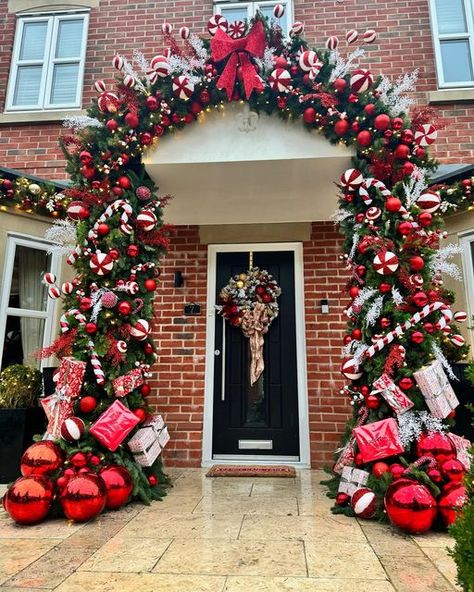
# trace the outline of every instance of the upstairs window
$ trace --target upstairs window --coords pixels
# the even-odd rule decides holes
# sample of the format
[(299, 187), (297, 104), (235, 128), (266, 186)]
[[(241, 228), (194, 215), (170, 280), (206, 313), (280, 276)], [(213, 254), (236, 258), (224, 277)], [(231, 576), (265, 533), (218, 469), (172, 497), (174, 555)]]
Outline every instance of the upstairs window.
[(474, 0), (430, 0), (433, 33), (439, 88), (454, 88), (474, 86)]
[(7, 111), (51, 110), (69, 108), (80, 108), (88, 26), (88, 13), (66, 14), (23, 16), (18, 18), (12, 59), (7, 102)]
[[(242, 2), (220, 2), (216, 1), (214, 5), (214, 13), (223, 15), (229, 23), (237, 21), (243, 21), (252, 18), (258, 10), (270, 20), (274, 18), (273, 13), (274, 8), (277, 3), (272, 1)], [(285, 6), (285, 14), (279, 19), (275, 19), (281, 27), (285, 36), (287, 36), (292, 22), (292, 9), (291, 0), (277, 2), (281, 4)]]

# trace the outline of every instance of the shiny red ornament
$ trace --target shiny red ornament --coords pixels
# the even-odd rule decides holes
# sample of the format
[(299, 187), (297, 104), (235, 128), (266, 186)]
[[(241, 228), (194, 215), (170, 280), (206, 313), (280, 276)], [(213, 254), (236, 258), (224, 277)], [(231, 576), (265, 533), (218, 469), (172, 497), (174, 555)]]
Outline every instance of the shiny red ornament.
[(355, 455), (354, 463), (355, 461), (356, 466), (360, 466), (365, 463), (364, 462), (362, 454), (360, 452)]
[(97, 401), (95, 397), (91, 396), (85, 396), (80, 399), (78, 404), (79, 408), (79, 410), (83, 413), (91, 413), (95, 409), (97, 405)]
[(32, 444), (23, 454), (20, 464), (20, 468), (22, 476), (39, 475), (50, 475), (58, 470), (62, 466), (63, 460), (63, 454), (61, 448), (52, 441), (46, 440)]
[(426, 212), (422, 212), (418, 217), (418, 220), (419, 224), (423, 227), (427, 227), (431, 225), (433, 220), (433, 217), (431, 213), (424, 211)]
[(351, 130), (357, 133), (358, 132), (360, 131), (360, 123), (357, 121), (353, 121), (351, 125)]
[(149, 396), (151, 392), (151, 388), (149, 384), (145, 383), (140, 386), (140, 392), (144, 397)]
[(343, 492), (339, 492), (336, 496), (335, 501), (336, 505), (340, 507), (343, 507), (348, 505), (351, 499), (349, 495)]
[(376, 478), (380, 478), (383, 474), (390, 472), (390, 468), (388, 464), (384, 462), (377, 462), (373, 465), (372, 469), (372, 473)]
[(391, 124), (392, 124), (392, 128), (397, 131), (401, 129), (403, 126), (403, 119), (399, 117), (395, 117), (394, 119), (393, 117)]
[(97, 331), (97, 327), (96, 323), (92, 322), (88, 322), (87, 324), (86, 322), (85, 329), (86, 333), (87, 333), (91, 335), (95, 334)]
[(21, 477), (14, 482), (9, 488), (5, 494), (3, 501), (4, 509), (16, 523), (25, 525), (38, 523), (46, 517), (52, 504), (54, 496), (54, 487), (47, 477), (39, 475), (31, 475), (27, 477)]
[(119, 259), (120, 257), (120, 252), (116, 249), (114, 248), (109, 251), (109, 256), (115, 261)]
[(348, 345), (352, 340), (352, 336), (350, 335), (345, 335), (343, 339), (343, 343), (344, 345)]
[(77, 468), (81, 468), (86, 466), (87, 464), (87, 455), (82, 452), (76, 452), (70, 457), (70, 461), (73, 466)]
[(361, 395), (362, 394), (365, 398), (370, 392), (370, 388), (366, 385), (362, 385), (360, 388)]
[(139, 256), (138, 255), (140, 251), (139, 246), (137, 245), (132, 244), (127, 247), (127, 251), (126, 252), (128, 256), (133, 258), (137, 256)]
[(414, 135), (411, 129), (406, 129), (401, 132), (401, 141), (408, 144), (412, 143), (414, 140)]
[(399, 144), (395, 149), (393, 153), (396, 159), (405, 159), (409, 156), (410, 152), (410, 150), (408, 146), (404, 144)]
[(413, 232), (413, 226), (411, 222), (407, 221), (402, 221), (398, 226), (397, 228), (398, 232), (404, 236), (406, 236)]
[(126, 301), (122, 301), (118, 303), (117, 308), (118, 312), (123, 316), (128, 316), (132, 311), (132, 306), (130, 302)]
[(415, 168), (415, 167), (413, 163), (409, 161), (408, 161), (403, 164), (402, 170), (405, 175), (411, 175), (413, 172)]
[(154, 96), (148, 96), (146, 100), (146, 104), (147, 106), (150, 111), (154, 111), (158, 110), (160, 104), (159, 103), (158, 99)]
[(136, 129), (139, 125), (139, 119), (138, 115), (134, 113), (128, 112), (125, 116), (124, 120), (127, 126), (132, 129)]
[(371, 103), (365, 105), (364, 110), (367, 115), (373, 115), (375, 112), (375, 104)]
[(360, 146), (365, 147), (367, 147), (371, 145), (372, 141), (372, 136), (370, 132), (366, 130), (361, 130), (357, 135), (357, 142)]
[(106, 486), (103, 480), (99, 475), (90, 474), (81, 474), (71, 478), (61, 493), (60, 500), (65, 516), (70, 520), (78, 522), (85, 522), (94, 518), (102, 512), (105, 506), (107, 494)]
[(82, 297), (79, 304), (80, 309), (84, 311), (91, 309), (93, 305), (92, 300), (91, 298), (87, 297)]
[(380, 326), (385, 329), (391, 326), (391, 321), (389, 318), (383, 317), (380, 320)]
[(421, 308), (425, 306), (428, 302), (428, 297), (426, 293), (421, 291), (415, 293), (412, 298), (413, 303), (417, 306)]
[(360, 291), (360, 290), (358, 286), (351, 286), (349, 289), (349, 293), (350, 297), (354, 299), (355, 298), (357, 297)]
[(387, 490), (384, 501), (386, 510), (391, 523), (405, 532), (412, 534), (419, 534), (428, 531), (431, 527), (437, 515), (437, 504), (435, 499), (426, 486), (410, 479), (402, 478), (391, 484)]
[(150, 355), (154, 353), (154, 350), (152, 345), (148, 342), (147, 341), (144, 345), (143, 349), (145, 354)]
[(133, 414), (138, 418), (140, 422), (143, 422), (145, 420), (146, 416), (147, 415), (145, 410), (142, 408), (137, 408), (133, 410)]
[(405, 471), (405, 467), (399, 463), (395, 463), (390, 465), (389, 469), (392, 476), (393, 476), (394, 480), (400, 479)]
[(391, 291), (392, 287), (392, 285), (388, 283), (384, 282), (382, 282), (379, 286), (379, 291), (382, 293), (387, 293)]
[(360, 212), (358, 213), (357, 213), (355, 218), (356, 220), (356, 222), (361, 223), (364, 221), (365, 217), (365, 213)]
[(96, 230), (98, 235), (102, 237), (103, 236), (107, 235), (110, 231), (110, 227), (108, 224), (102, 223), (98, 225)]
[(157, 477), (154, 475), (150, 475), (148, 478), (149, 485), (153, 487), (157, 485), (158, 481)]
[(103, 480), (105, 484), (107, 492), (105, 505), (105, 509), (110, 510), (117, 510), (128, 502), (133, 489), (132, 479), (130, 473), (125, 467), (118, 465), (110, 465), (103, 468), (99, 471), (99, 475)]
[(369, 394), (366, 398), (365, 400), (367, 408), (372, 409), (374, 410), (379, 408), (381, 403), (380, 399), (377, 395), (373, 394)]
[(351, 335), (354, 340), (361, 340), (362, 336), (362, 331), (358, 328), (356, 328), (352, 330)]
[(132, 184), (130, 180), (127, 176), (120, 176), (118, 179), (118, 184), (121, 188), (126, 189), (130, 189)]
[(418, 331), (414, 331), (410, 336), (411, 341), (416, 344), (420, 344), (424, 342), (424, 335), (422, 332)]
[(454, 445), (449, 437), (444, 434), (438, 432), (434, 432), (430, 434), (422, 434), (418, 441), (416, 452), (418, 457), (425, 456), (429, 456), (434, 458), (441, 464), (448, 460), (456, 458), (456, 451)]
[(459, 513), (468, 500), (466, 489), (461, 483), (450, 483), (443, 488), (440, 498), (439, 496), (439, 511), (446, 527), (454, 523)]
[(427, 470), (427, 474), (430, 479), (435, 483), (439, 483), (443, 480), (442, 475), (440, 470), (436, 468), (432, 468), (432, 469)]
[(144, 281), (144, 286), (147, 291), (151, 292), (157, 289), (157, 282), (153, 279), (148, 279)]
[(465, 468), (462, 462), (456, 458), (444, 461), (441, 466), (441, 471), (443, 475), (448, 481), (453, 482), (462, 482), (465, 472)]
[(349, 131), (350, 126), (348, 121), (345, 119), (339, 119), (334, 125), (334, 131), (337, 136), (341, 137), (346, 135)]
[(140, 142), (141, 144), (146, 146), (151, 144), (153, 140), (153, 136), (149, 132), (145, 132), (141, 134), (140, 135)]
[(366, 271), (366, 266), (362, 265), (358, 265), (356, 268), (356, 272), (358, 276), (362, 277), (365, 275)]
[(391, 120), (389, 116), (385, 114), (380, 114), (375, 117), (374, 124), (375, 129), (380, 130), (378, 131), (383, 131), (387, 130), (390, 126)]
[(407, 391), (411, 389), (413, 387), (414, 383), (413, 379), (409, 377), (404, 377), (399, 380), (398, 385), (402, 390)]
[(412, 256), (409, 260), (409, 263), (412, 270), (416, 271), (420, 271), (424, 268), (425, 264), (424, 260), (421, 256), (415, 255), (416, 256)]
[(342, 78), (337, 78), (339, 79), (334, 80), (333, 85), (334, 89), (338, 92), (342, 92), (346, 89), (347, 85), (347, 81)]
[(435, 331), (435, 327), (433, 323), (427, 322), (423, 325), (424, 330), (428, 333), (431, 334)]
[(388, 197), (385, 203), (385, 209), (390, 212), (398, 212), (402, 206), (401, 202), (398, 198), (394, 197)]
[(303, 114), (303, 118), (304, 122), (310, 124), (314, 122), (315, 120), (316, 115), (316, 111), (313, 107), (309, 107), (304, 110)]

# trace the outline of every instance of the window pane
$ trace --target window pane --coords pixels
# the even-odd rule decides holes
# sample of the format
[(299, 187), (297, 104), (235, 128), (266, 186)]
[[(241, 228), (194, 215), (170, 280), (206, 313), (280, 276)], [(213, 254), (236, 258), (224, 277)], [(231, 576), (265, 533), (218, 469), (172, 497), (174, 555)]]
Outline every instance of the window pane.
[(14, 265), (9, 300), (9, 306), (14, 308), (25, 309), (40, 311), (46, 311), (47, 301), (47, 288), (42, 282), (42, 273), (49, 271), (51, 264), (51, 256), (43, 250), (17, 245), (15, 253)]
[(469, 44), (468, 40), (452, 40), (448, 41), (440, 41), (441, 49), (443, 69), (445, 82), (465, 82), (474, 80), (470, 52)]
[(55, 58), (79, 58), (81, 54), (83, 27), (84, 22), (83, 19), (76, 19), (72, 20), (63, 20), (59, 22)]
[(19, 60), (44, 60), (45, 46), (48, 24), (45, 20), (45, 22), (27, 22), (24, 24), (20, 50), (19, 55)]
[(229, 23), (236, 21), (243, 21), (248, 18), (248, 14), (247, 7), (243, 6), (242, 8), (221, 8), (221, 14), (226, 18)]
[(76, 95), (78, 80), (79, 64), (58, 64), (54, 66), (50, 103), (55, 105), (70, 104), (74, 104), (76, 100)]
[(466, 21), (464, 7), (464, 0), (436, 0), (436, 10), (439, 34), (443, 34), (462, 33), (466, 32)]
[(29, 105), (35, 105), (38, 103), (43, 66), (22, 66), (18, 67), (13, 100), (13, 104), (16, 106)]
[(288, 31), (288, 19), (287, 21), (288, 16), (287, 11), (288, 7), (285, 5), (285, 12), (283, 16), (279, 19), (275, 19), (273, 12), (275, 4), (261, 6), (263, 5), (258, 6), (258, 10), (266, 17), (268, 17), (270, 23), (273, 19), (282, 29), (284, 34), (286, 35)]
[(34, 318), (7, 316), (5, 336), (3, 345), (2, 368), (14, 364), (20, 364), (31, 365), (39, 368), (41, 362), (35, 358), (34, 353), (43, 347), (45, 319), (38, 319)]

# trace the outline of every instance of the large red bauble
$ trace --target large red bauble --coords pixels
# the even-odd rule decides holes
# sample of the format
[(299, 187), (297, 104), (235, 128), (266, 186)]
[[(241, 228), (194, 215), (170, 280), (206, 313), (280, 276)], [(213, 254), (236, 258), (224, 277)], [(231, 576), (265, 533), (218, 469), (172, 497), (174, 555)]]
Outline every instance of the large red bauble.
[(315, 109), (311, 107), (309, 107), (304, 110), (303, 115), (303, 119), (305, 123), (312, 123), (315, 121), (316, 113)]
[(118, 465), (111, 465), (105, 467), (99, 471), (99, 475), (103, 480), (105, 484), (107, 492), (105, 508), (109, 510), (117, 510), (128, 502), (133, 489), (133, 485), (130, 473), (125, 467)]
[(415, 293), (412, 298), (413, 303), (417, 306), (421, 308), (425, 306), (428, 302), (428, 297), (425, 292), (420, 291)]
[(89, 473), (83, 473), (70, 479), (62, 491), (60, 499), (64, 513), (68, 519), (78, 522), (85, 522), (92, 519), (101, 513), (105, 507), (107, 492), (105, 484), (103, 480), (100, 476)]
[(347, 134), (349, 130), (349, 122), (345, 119), (340, 119), (335, 123), (334, 127), (334, 131), (337, 136), (343, 136)]
[(424, 267), (425, 263), (422, 257), (417, 255), (410, 257), (409, 263), (412, 270), (417, 271), (421, 271)]
[(131, 313), (132, 309), (132, 306), (130, 302), (126, 301), (121, 301), (120, 303), (119, 301), (117, 308), (119, 312), (122, 316), (127, 316)]
[(54, 487), (47, 477), (39, 475), (32, 475), (27, 477), (20, 477), (11, 485), (6, 493), (3, 501), (5, 510), (16, 523), (20, 524), (34, 524), (44, 519), (47, 515), (53, 501)]
[(401, 478), (404, 473), (405, 469), (406, 468), (402, 465), (398, 463), (393, 463), (395, 464), (390, 465), (390, 472), (395, 480)]
[(413, 232), (413, 226), (411, 222), (407, 221), (402, 221), (398, 226), (397, 228), (398, 232), (404, 236), (406, 236)]
[(459, 512), (467, 501), (468, 500), (465, 487), (460, 483), (450, 483), (443, 488), (439, 501), (439, 510), (445, 526), (449, 526), (454, 523)]
[(61, 448), (51, 441), (41, 441), (33, 444), (25, 451), (21, 459), (20, 468), (22, 476), (37, 475), (50, 475), (59, 469), (63, 462), (63, 454)]
[(88, 165), (83, 165), (81, 168), (81, 172), (84, 177), (85, 178), (89, 180), (95, 179), (94, 178), (96, 174), (96, 170), (94, 166)]
[(130, 189), (131, 185), (131, 183), (130, 179), (126, 176), (120, 176), (118, 179), (118, 184), (121, 188), (126, 189)]
[(150, 279), (145, 280), (144, 285), (145, 289), (150, 292), (155, 291), (157, 287), (157, 283), (154, 279), (148, 278)]
[(382, 282), (379, 286), (379, 291), (382, 293), (387, 293), (391, 291), (392, 287), (392, 285), (388, 283), (384, 282)]
[(450, 438), (444, 434), (438, 432), (434, 432), (430, 434), (422, 434), (418, 440), (416, 452), (419, 457), (424, 456), (429, 456), (434, 458), (441, 464), (448, 460), (456, 458), (456, 452), (455, 447)]
[(380, 478), (384, 473), (390, 472), (390, 468), (388, 464), (384, 462), (377, 462), (373, 465), (372, 469), (372, 473), (376, 478)]
[(426, 486), (410, 479), (402, 478), (391, 484), (387, 490), (384, 501), (386, 510), (391, 523), (405, 532), (412, 534), (418, 534), (428, 531), (431, 527), (437, 514), (437, 504), (435, 499)]
[(363, 130), (357, 134), (357, 142), (360, 146), (365, 147), (367, 147), (371, 145), (372, 141), (372, 136), (370, 132), (366, 130)]
[(351, 506), (356, 516), (365, 519), (370, 519), (374, 517), (377, 510), (377, 502), (375, 494), (370, 488), (363, 488), (356, 490), (351, 499)]
[(138, 245), (132, 244), (127, 247), (127, 251), (126, 251), (128, 256), (133, 258), (139, 255), (140, 250)]
[(362, 336), (362, 332), (361, 329), (357, 328), (354, 328), (351, 333), (351, 337), (356, 340), (361, 340)]
[(399, 159), (405, 159), (409, 156), (410, 150), (408, 146), (404, 144), (400, 144), (395, 148), (394, 152), (394, 156)]
[(446, 479), (452, 482), (458, 482), (458, 483), (462, 481), (465, 473), (465, 468), (462, 462), (456, 458), (445, 461), (441, 466), (442, 473)]
[(387, 130), (390, 126), (391, 120), (389, 116), (385, 114), (381, 114), (377, 116), (376, 117), (374, 121), (374, 126), (377, 130), (382, 131), (383, 131)]
[(83, 413), (91, 413), (95, 409), (97, 405), (97, 401), (95, 397), (91, 396), (83, 396), (79, 401), (79, 410)]
[(126, 114), (124, 119), (127, 126), (133, 129), (137, 128), (139, 124), (139, 118), (137, 114), (130, 112)]
[(385, 203), (385, 209), (390, 212), (398, 212), (400, 209), (402, 205), (401, 201), (398, 198), (394, 197), (388, 197)]

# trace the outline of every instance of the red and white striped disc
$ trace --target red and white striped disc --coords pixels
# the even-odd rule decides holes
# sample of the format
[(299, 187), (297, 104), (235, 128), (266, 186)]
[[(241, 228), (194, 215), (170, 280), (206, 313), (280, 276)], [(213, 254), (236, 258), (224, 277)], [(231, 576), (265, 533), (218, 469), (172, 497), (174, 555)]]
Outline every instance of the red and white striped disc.
[(126, 353), (128, 347), (126, 341), (122, 340), (118, 340), (116, 344), (117, 349), (119, 352), (120, 353)]
[(240, 38), (244, 35), (245, 31), (245, 23), (242, 21), (235, 21), (231, 23), (230, 23), (228, 27), (228, 34), (229, 34), (231, 38), (236, 39)]
[(360, 371), (353, 358), (348, 358), (342, 361), (341, 368), (341, 372), (346, 379), (353, 380), (357, 380), (364, 374)]
[(454, 320), (458, 322), (462, 322), (466, 321), (468, 316), (466, 312), (464, 311), (456, 311), (453, 316)]
[(170, 35), (173, 29), (173, 25), (172, 24), (168, 22), (164, 22), (162, 25), (162, 33), (165, 35)]
[(140, 341), (145, 340), (151, 332), (151, 328), (148, 321), (144, 319), (139, 319), (135, 325), (131, 327), (130, 332), (131, 336)]
[(285, 69), (281, 68), (276, 68), (270, 75), (268, 79), (269, 84), (273, 91), (278, 92), (278, 93), (289, 92), (289, 87), (291, 84), (291, 76), (289, 72)]
[(185, 40), (186, 39), (188, 39), (190, 35), (190, 30), (188, 27), (184, 26), (180, 28), (179, 33), (180, 37)]
[(152, 210), (143, 210), (137, 215), (136, 222), (138, 227), (142, 230), (146, 232), (153, 230), (157, 223), (157, 219), (156, 216)]
[(422, 193), (416, 202), (416, 205), (423, 210), (430, 213), (433, 213), (438, 210), (441, 204), (441, 198), (439, 194), (433, 191), (426, 191)]
[(48, 296), (52, 299), (56, 299), (60, 297), (61, 296), (61, 292), (59, 288), (58, 287), (54, 285), (50, 285), (48, 289)]
[(56, 276), (52, 273), (48, 272), (44, 274), (43, 279), (44, 283), (48, 285), (52, 285), (55, 284), (56, 280)]
[(304, 29), (304, 25), (301, 21), (297, 21), (293, 23), (289, 32), (290, 37), (295, 37), (299, 36), (303, 33)]
[(281, 18), (285, 13), (285, 6), (281, 4), (276, 4), (274, 7), (273, 13), (275, 18)]
[(398, 269), (399, 263), (398, 257), (393, 252), (386, 250), (382, 250), (375, 256), (373, 262), (374, 268), (376, 272), (382, 275), (389, 275), (393, 273)]
[(173, 79), (172, 87), (173, 93), (176, 97), (186, 101), (191, 97), (194, 90), (194, 84), (185, 76), (181, 75)]
[(319, 60), (316, 52), (312, 50), (306, 50), (300, 55), (299, 60), (299, 65), (302, 70), (308, 72), (316, 65)]
[(73, 416), (64, 420), (60, 428), (61, 436), (63, 439), (69, 442), (80, 440), (83, 434), (85, 429), (85, 425), (83, 420), (78, 417)]
[(65, 282), (61, 285), (61, 289), (62, 293), (68, 295), (72, 293), (74, 289), (74, 286), (72, 282)]
[(358, 69), (353, 72), (350, 81), (352, 90), (355, 92), (360, 93), (367, 91), (373, 83), (373, 77), (369, 70), (363, 69)]
[(346, 32), (345, 37), (348, 44), (352, 44), (356, 42), (358, 40), (359, 34), (357, 30), (355, 29), (350, 29), (350, 30)]
[(97, 80), (94, 84), (94, 86), (95, 90), (99, 93), (103, 92), (106, 90), (106, 86), (104, 81), (102, 80)]
[(377, 36), (377, 35), (376, 31), (372, 29), (367, 29), (362, 35), (363, 42), (368, 44), (372, 43), (376, 40)]
[(459, 334), (454, 334), (456, 335), (452, 335), (450, 339), (454, 346), (455, 345), (457, 347), (461, 347), (465, 344), (465, 340), (463, 336)]
[(114, 260), (107, 253), (98, 252), (93, 254), (90, 260), (89, 264), (92, 271), (98, 275), (101, 276), (108, 274), (112, 269), (114, 264)]
[(228, 26), (228, 22), (226, 18), (220, 14), (216, 14), (211, 17), (208, 22), (207, 28), (210, 35), (213, 36), (216, 34), (219, 29), (226, 33)]
[(129, 88), (133, 88), (134, 87), (136, 83), (136, 79), (131, 75), (128, 74), (124, 76), (123, 82), (125, 86)]
[(327, 38), (326, 43), (325, 45), (327, 49), (332, 51), (337, 49), (337, 48), (339, 44), (339, 40), (337, 36), (331, 36)]
[(115, 55), (112, 61), (112, 64), (115, 69), (120, 70), (123, 68), (124, 64), (124, 62), (123, 57), (117, 54), (118, 55)]
[(372, 221), (377, 219), (381, 216), (382, 212), (380, 208), (373, 206), (368, 209), (366, 213), (366, 216), (369, 221)]
[(374, 517), (377, 509), (377, 502), (375, 494), (370, 488), (360, 488), (354, 492), (351, 501), (351, 505), (354, 512), (359, 518), (370, 519)]
[(436, 141), (437, 137), (437, 131), (435, 127), (431, 124), (423, 124), (419, 125), (415, 131), (414, 138), (416, 143), (420, 146), (424, 147), (428, 146), (432, 144)]
[(354, 191), (358, 189), (362, 184), (364, 179), (362, 173), (356, 169), (352, 168), (346, 170), (341, 176), (340, 180), (343, 187), (344, 187), (350, 191)]
[(161, 55), (156, 55), (158, 56), (153, 57), (150, 63), (151, 67), (158, 76), (163, 77), (168, 76), (170, 72), (170, 68), (168, 60), (165, 56)]

